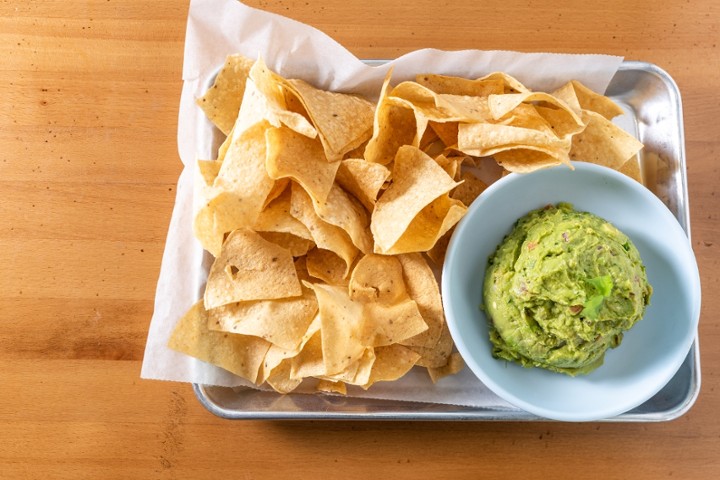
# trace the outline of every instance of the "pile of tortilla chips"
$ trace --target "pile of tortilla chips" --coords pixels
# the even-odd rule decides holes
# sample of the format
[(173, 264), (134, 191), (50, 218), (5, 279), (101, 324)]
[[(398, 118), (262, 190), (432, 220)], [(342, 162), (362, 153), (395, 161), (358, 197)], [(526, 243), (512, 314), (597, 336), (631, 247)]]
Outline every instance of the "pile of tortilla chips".
[(311, 377), (317, 390), (345, 393), (347, 384), (368, 388), (375, 382), (398, 380), (414, 366), (425, 367), (433, 380), (460, 370), (464, 364), (454, 348), (444, 317), (438, 284), (428, 259), (439, 269), (453, 228), (485, 186), (507, 172), (529, 172), (579, 159), (607, 165), (639, 178), (636, 154), (642, 145), (610, 121), (623, 111), (608, 99), (573, 81), (553, 93), (533, 92), (507, 74), (495, 73), (476, 80), (427, 74), (391, 87), (389, 73), (375, 103), (352, 94), (323, 91), (299, 79), (286, 79), (273, 72), (262, 62), (230, 55), (209, 91), (197, 103), (226, 138), (215, 159), (198, 160), (193, 231), (205, 249), (215, 257), (203, 297), (178, 323), (168, 344), (171, 348), (219, 366), (258, 385), (266, 383), (279, 392), (290, 392)]

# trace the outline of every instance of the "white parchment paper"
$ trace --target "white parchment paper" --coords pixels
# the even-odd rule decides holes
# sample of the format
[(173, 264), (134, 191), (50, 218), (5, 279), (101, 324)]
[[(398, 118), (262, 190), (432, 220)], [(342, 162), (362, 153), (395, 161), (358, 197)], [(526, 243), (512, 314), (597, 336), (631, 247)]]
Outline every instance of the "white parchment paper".
[[(179, 153), (185, 167), (178, 181), (176, 201), (169, 229), (157, 287), (154, 312), (149, 331), (141, 374), (143, 378), (228, 386), (248, 385), (245, 381), (221, 369), (170, 350), (166, 345), (175, 323), (200, 297), (207, 265), (203, 265), (203, 250), (192, 234), (192, 214), (194, 165), (197, 158), (210, 158), (208, 132), (202, 111), (194, 104), (229, 53), (240, 53), (251, 58), (262, 56), (270, 68), (286, 77), (303, 79), (325, 89), (361, 93), (375, 100), (388, 68), (393, 67), (393, 83), (414, 78), (416, 73), (438, 73), (476, 78), (495, 71), (506, 71), (534, 90), (551, 91), (574, 78), (603, 93), (623, 59), (612, 56), (467, 50), (459, 51), (421, 50), (410, 53), (383, 65), (372, 67), (361, 61), (327, 35), (309, 26), (287, 18), (248, 7), (234, 0), (192, 0), (189, 8), (178, 130)], [(511, 407), (491, 392), (466, 368), (457, 375), (443, 378), (434, 386), (425, 371), (417, 368), (398, 381), (375, 384), (368, 392), (349, 388), (349, 395), (377, 398), (443, 403), (500, 409)]]

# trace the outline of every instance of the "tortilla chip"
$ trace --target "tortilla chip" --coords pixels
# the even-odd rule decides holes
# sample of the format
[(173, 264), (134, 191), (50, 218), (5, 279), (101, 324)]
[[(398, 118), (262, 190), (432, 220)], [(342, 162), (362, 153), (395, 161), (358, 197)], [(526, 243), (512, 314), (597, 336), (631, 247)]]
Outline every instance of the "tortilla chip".
[(436, 347), (445, 324), (445, 320), (440, 291), (434, 273), (421, 254), (415, 253), (398, 255), (397, 257), (402, 267), (403, 277), (407, 291), (411, 299), (416, 302), (420, 314), (427, 325), (427, 330), (402, 342), (404, 346), (431, 348)]
[(552, 95), (563, 100), (574, 109), (579, 115), (582, 109), (595, 112), (610, 120), (619, 115), (624, 113), (623, 109), (608, 97), (595, 92), (591, 90), (580, 82), (576, 80), (572, 80), (559, 89), (553, 92)]
[(169, 348), (211, 364), (216, 365), (254, 383), (256, 382), (263, 358), (270, 347), (270, 343), (260, 338), (208, 330), (208, 316), (201, 299), (179, 320), (172, 333), (168, 343)]
[(419, 355), (408, 348), (397, 344), (374, 348), (375, 360), (372, 366), (369, 379), (362, 387), (365, 391), (376, 382), (397, 380), (409, 372), (419, 359)]
[(444, 323), (437, 344), (432, 347), (426, 347), (414, 346), (410, 348), (422, 357), (416, 362), (418, 366), (433, 368), (439, 368), (447, 365), (449, 357), (452, 353), (454, 344), (448, 328), (447, 323)]
[(368, 211), (372, 211), (380, 191), (390, 176), (391, 171), (381, 164), (377, 163), (369, 162), (363, 159), (351, 158), (342, 161), (336, 175), (336, 180), (339, 185), (359, 200)]
[(447, 157), (441, 154), (433, 158), (443, 169), (451, 178), (455, 179), (457, 178), (459, 169), (461, 164), (465, 157)]
[(334, 374), (328, 375), (324, 375), (317, 377), (323, 380), (330, 381), (341, 381), (350, 384), (361, 385), (367, 382), (369, 378), (372, 366), (375, 360), (374, 349), (370, 348), (366, 348), (360, 358), (351, 364), (345, 369)]
[(460, 177), (462, 181), (451, 193), (451, 197), (460, 201), (466, 206), (469, 206), (488, 186), (482, 181), (470, 170), (463, 170)]
[(328, 224), (338, 227), (344, 231), (358, 249), (365, 253), (371, 251), (373, 243), (371, 234), (368, 228), (369, 224), (369, 219), (366, 211), (360, 203), (336, 184), (333, 184), (329, 194), (325, 201), (313, 201), (313, 207), (318, 217)]
[(587, 126), (582, 132), (573, 137), (570, 158), (574, 160), (583, 161), (618, 169), (642, 149), (643, 144), (621, 128), (597, 113), (585, 109), (582, 115)]
[(458, 122), (446, 122), (442, 123), (431, 121), (430, 120), (429, 125), (447, 147), (451, 147), (457, 145), (458, 137)]
[(291, 189), (291, 207), (290, 214), (306, 226), (318, 248), (328, 250), (334, 253), (344, 261), (346, 266), (344, 277), (349, 273), (350, 267), (358, 254), (358, 250), (348, 235), (344, 230), (321, 219), (316, 212), (312, 200), (302, 187), (293, 183)]
[(291, 189), (286, 189), (283, 193), (274, 200), (261, 212), (253, 225), (252, 229), (259, 232), (278, 232), (291, 234), (297, 237), (309, 240), (313, 238), (309, 231), (304, 224), (290, 214), (291, 208)]
[(340, 381), (319, 380), (316, 386), (316, 390), (320, 392), (331, 393), (336, 393), (342, 395), (347, 395), (347, 389), (346, 384)]
[(292, 79), (287, 81), (292, 91), (296, 94), (306, 110), (311, 120), (318, 132), (327, 157), (329, 161), (341, 160), (344, 154), (370, 139), (373, 129), (374, 104), (358, 96), (317, 89), (306, 82), (298, 79)]
[(298, 182), (316, 202), (322, 202), (326, 200), (334, 181), (340, 162), (327, 162), (322, 145), (319, 140), (306, 137), (287, 128), (271, 128), (266, 131), (267, 151), (267, 158), (266, 163), (268, 175), (273, 179), (290, 178)]
[(373, 134), (365, 150), (364, 157), (367, 161), (386, 165), (393, 161), (399, 148), (404, 145), (412, 144), (416, 134), (416, 122), (413, 110), (404, 106), (399, 106), (389, 99), (391, 69), (386, 76), (380, 92), (380, 97), (375, 112), (373, 128)]
[(326, 374), (326, 369), (323, 354), (322, 335), (320, 329), (321, 321), (318, 315), (318, 329), (311, 336), (298, 354), (291, 359), (291, 367), (290, 378), (295, 379), (300, 379), (321, 376)]
[(429, 328), (420, 314), (417, 304), (409, 298), (405, 300), (390, 304), (370, 302), (363, 304), (363, 311), (365, 318), (360, 331), (365, 344), (375, 347), (400, 343), (425, 331)]
[(241, 212), (242, 220), (237, 226), (249, 226), (253, 224), (263, 208), (265, 201), (275, 184), (274, 180), (268, 176), (265, 166), (266, 157), (265, 138), (265, 131), (269, 125), (263, 122), (252, 126), (238, 136), (229, 148), (213, 185), (216, 191), (230, 193), (241, 205), (237, 205), (237, 211)]
[(282, 232), (268, 232), (258, 231), (257, 233), (264, 239), (289, 251), (293, 257), (301, 257), (307, 254), (307, 252), (315, 246), (314, 242), (297, 236), (293, 234)]
[(536, 148), (556, 152), (569, 151), (571, 141), (559, 138), (552, 133), (529, 128), (498, 124), (480, 123), (472, 124), (460, 124), (458, 132), (458, 149), (466, 154), (480, 157), (494, 155), (499, 152), (521, 148)]
[(457, 223), (467, 212), (467, 207), (457, 200), (450, 198), (447, 193), (434, 200), (424, 208), (416, 216), (398, 241), (384, 254), (394, 254), (416, 252), (425, 252), (433, 248), (437, 241)]
[(203, 96), (198, 98), (196, 102), (205, 113), (209, 120), (225, 134), (229, 134), (233, 127), (237, 118), (244, 93), (246, 81), (254, 61), (241, 55), (237, 54), (228, 56), (223, 66), (217, 75), (213, 84)]
[(540, 169), (547, 168), (563, 164), (570, 165), (569, 153), (564, 151), (556, 151), (539, 148), (513, 148), (493, 154), (499, 166), (504, 167), (503, 176), (510, 172), (521, 173), (529, 173)]
[(353, 301), (368, 302), (376, 302), (386, 304), (394, 304), (409, 299), (403, 278), (403, 269), (398, 257), (369, 254), (361, 258), (353, 269), (349, 284), (349, 296)]
[(217, 160), (198, 160), (197, 162), (199, 175), (202, 185), (208, 187), (212, 186), (219, 173), (220, 169), (222, 165), (222, 162)]
[(640, 183), (644, 185), (643, 180), (642, 171), (640, 163), (639, 156), (636, 154), (627, 161), (623, 165), (619, 170), (621, 172)]
[(361, 335), (364, 322), (363, 308), (362, 304), (352, 301), (344, 287), (318, 284), (310, 285), (314, 290), (318, 300), (321, 323), (321, 331), (322, 354), (325, 370), (325, 375), (331, 375), (344, 371), (364, 354), (366, 346)]
[(445, 94), (488, 97), (491, 94), (500, 94), (504, 93), (504, 83), (502, 79), (498, 78), (481, 78), (473, 80), (465, 78), (435, 74), (422, 74), (416, 76), (416, 82), (433, 91), (440, 94)]
[(284, 360), (275, 368), (270, 373), (266, 379), (266, 381), (277, 393), (286, 394), (290, 393), (298, 387), (302, 383), (302, 379), (291, 378), (292, 368), (291, 360)]
[(243, 126), (253, 122), (258, 117), (265, 119), (273, 126), (279, 128), (282, 124), (296, 132), (314, 139), (319, 133), (303, 114), (291, 110), (286, 100), (285, 89), (290, 87), (285, 79), (270, 70), (261, 58), (254, 63), (249, 73), (250, 79), (246, 87), (246, 91), (235, 128), (241, 130)]
[(575, 124), (579, 127), (583, 127), (583, 123), (578, 114), (563, 101), (547, 93), (541, 92), (525, 92), (516, 94), (494, 95), (488, 96), (488, 107), (493, 117), (497, 120), (501, 119), (512, 112), (515, 108), (524, 103), (531, 103), (535, 105), (548, 106), (559, 109), (565, 112), (566, 121)]
[[(405, 253), (413, 251), (429, 250), (438, 238), (463, 215), (457, 215), (457, 208), (446, 224), (445, 220), (451, 208), (458, 207), (463, 210), (458, 201), (456, 206), (446, 197), (447, 202), (442, 200), (443, 196), (458, 184), (432, 159), (414, 147), (404, 146), (398, 151), (393, 170), (393, 183), (381, 196), (377, 202), (371, 220), (371, 228), (375, 241), (375, 252), (384, 254)], [(440, 200), (437, 207), (433, 204), (436, 200)], [(443, 215), (438, 225), (438, 216)]]
[(259, 337), (281, 348), (292, 350), (298, 348), (302, 340), (303, 335), (317, 313), (318, 307), (314, 292), (310, 289), (303, 287), (301, 296), (270, 300), (263, 300), (232, 303), (208, 310), (208, 329)]
[(450, 240), (454, 231), (455, 227), (453, 227), (440, 238), (433, 247), (433, 248), (426, 252), (431, 261), (438, 267), (442, 267)]
[(433, 383), (435, 383), (441, 378), (459, 373), (465, 366), (464, 362), (461, 356), (458, 352), (453, 352), (449, 357), (446, 365), (439, 367), (432, 367), (426, 368)]
[(205, 305), (209, 309), (232, 303), (243, 301), (276, 299), (299, 296), (302, 292), (290, 252), (265, 240), (250, 229), (238, 229), (228, 236), (219, 255), (215, 260), (210, 270), (205, 291)]
[(340, 285), (344, 286), (348, 284), (349, 280), (347, 277), (347, 267), (344, 261), (334, 253), (328, 250), (318, 248), (314, 248), (307, 253), (306, 260), (307, 270), (310, 276), (321, 280), (330, 285)]

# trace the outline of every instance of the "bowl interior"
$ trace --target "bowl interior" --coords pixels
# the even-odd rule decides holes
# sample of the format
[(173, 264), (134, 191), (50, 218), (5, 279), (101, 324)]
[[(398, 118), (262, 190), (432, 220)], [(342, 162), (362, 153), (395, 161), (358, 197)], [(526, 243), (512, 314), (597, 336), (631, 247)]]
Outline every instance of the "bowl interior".
[[(449, 327), (458, 349), (469, 367), (482, 382), (502, 398), (531, 413), (558, 420), (587, 421), (612, 417), (640, 405), (663, 387), (680, 367), (695, 337), (700, 307), (700, 287), (697, 266), (688, 238), (671, 213), (659, 199), (638, 183), (613, 170), (586, 163), (575, 163), (575, 171), (563, 166), (523, 175), (512, 174), (493, 184), (474, 202), (454, 233), (445, 259), (442, 282), (443, 300)], [(561, 201), (571, 203), (578, 210), (591, 212), (611, 222), (631, 239), (639, 250), (654, 292), (644, 318), (625, 334), (622, 344), (618, 348), (607, 352), (604, 365), (588, 375), (573, 377), (536, 368), (527, 368), (491, 357), (486, 314), (479, 308), (482, 302), (482, 286), (487, 260), (517, 219), (534, 209)]]

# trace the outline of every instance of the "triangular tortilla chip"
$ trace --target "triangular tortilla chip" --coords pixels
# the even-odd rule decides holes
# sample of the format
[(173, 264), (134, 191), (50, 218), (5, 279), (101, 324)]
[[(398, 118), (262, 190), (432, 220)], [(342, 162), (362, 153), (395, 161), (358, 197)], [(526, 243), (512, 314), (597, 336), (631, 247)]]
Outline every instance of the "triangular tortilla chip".
[(265, 240), (250, 229), (238, 229), (228, 236), (219, 255), (215, 260), (210, 270), (205, 291), (205, 304), (208, 309), (242, 301), (276, 299), (299, 296), (302, 292), (291, 254), (286, 250)]
[(172, 333), (168, 343), (169, 348), (218, 366), (252, 382), (256, 382), (263, 359), (271, 344), (265, 340), (255, 337), (207, 330), (208, 316), (201, 299), (179, 320)]

